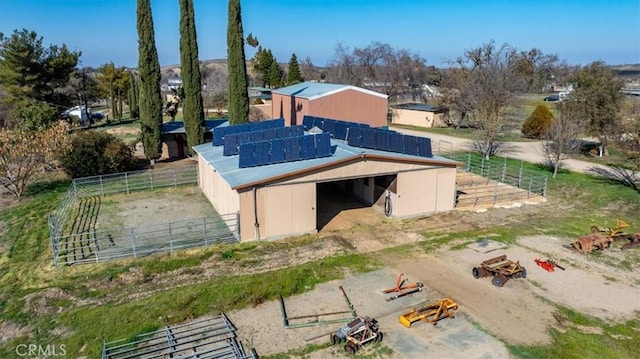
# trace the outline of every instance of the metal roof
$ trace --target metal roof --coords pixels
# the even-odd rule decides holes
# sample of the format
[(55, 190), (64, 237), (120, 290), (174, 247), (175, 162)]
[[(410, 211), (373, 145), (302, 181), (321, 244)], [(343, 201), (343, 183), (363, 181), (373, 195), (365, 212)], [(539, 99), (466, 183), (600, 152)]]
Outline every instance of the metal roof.
[(428, 104), (416, 103), (407, 103), (405, 104), (401, 104), (393, 106), (394, 108), (405, 109), (420, 111), (435, 112), (442, 111), (442, 108), (436, 107), (434, 107)]
[(353, 90), (384, 98), (388, 98), (387, 95), (366, 89), (350, 85), (325, 83), (311, 82), (304, 82), (293, 85), (272, 90), (272, 93), (304, 98), (311, 100), (333, 94), (350, 89)]
[(214, 146), (210, 143), (194, 146), (194, 150), (199, 154), (200, 158), (208, 162), (227, 182), (232, 189), (239, 189), (249, 186), (261, 184), (279, 180), (291, 176), (340, 163), (374, 158), (393, 161), (419, 163), (430, 165), (453, 167), (458, 165), (458, 162), (435, 155), (429, 158), (399, 153), (375, 150), (349, 146), (346, 141), (332, 139), (331, 144), (337, 146), (334, 154), (329, 157), (319, 158), (243, 168), (239, 168), (239, 155), (223, 156), (223, 146)]
[[(186, 133), (184, 126), (184, 121), (173, 121), (171, 122), (164, 122), (162, 126), (163, 134), (182, 134)], [(225, 118), (220, 119), (210, 120), (205, 120), (205, 130), (210, 131), (215, 128), (229, 121)]]

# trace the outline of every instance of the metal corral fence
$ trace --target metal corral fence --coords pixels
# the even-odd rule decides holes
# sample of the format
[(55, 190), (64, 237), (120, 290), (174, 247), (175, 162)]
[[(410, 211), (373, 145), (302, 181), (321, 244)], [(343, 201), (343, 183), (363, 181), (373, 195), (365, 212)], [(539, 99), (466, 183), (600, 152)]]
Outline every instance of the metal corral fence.
[(458, 174), (456, 202), (456, 207), (461, 207), (494, 204), (501, 202), (519, 200), (535, 197), (544, 197), (546, 193), (548, 177), (536, 171), (525, 169), (523, 160), (519, 165), (515, 165), (505, 159), (501, 160), (487, 160), (480, 156), (472, 154), (452, 155), (454, 160), (464, 163), (460, 170), (465, 172)]
[(78, 233), (65, 233), (70, 211), (84, 198), (104, 196), (108, 194), (129, 193), (136, 191), (149, 190), (197, 183), (197, 168), (189, 166), (164, 169), (130, 172), (74, 179), (67, 192), (56, 210), (49, 214), (49, 228), (55, 265), (106, 261), (126, 257), (138, 257), (161, 252), (171, 252), (181, 249), (205, 246), (217, 243), (237, 242), (239, 238), (239, 222), (237, 214), (230, 214), (213, 217), (201, 218), (169, 223), (128, 228), (97, 229), (84, 230)]

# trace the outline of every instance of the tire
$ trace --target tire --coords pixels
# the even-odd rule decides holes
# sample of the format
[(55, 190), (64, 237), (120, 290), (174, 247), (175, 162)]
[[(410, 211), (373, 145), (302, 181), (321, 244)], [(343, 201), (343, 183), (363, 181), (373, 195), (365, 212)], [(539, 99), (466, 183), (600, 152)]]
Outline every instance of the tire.
[(492, 280), (492, 284), (497, 287), (503, 287), (504, 283), (506, 282), (506, 278), (503, 275), (499, 274), (497, 275), (495, 275)]
[(526, 269), (524, 268), (522, 268), (521, 276), (520, 277), (524, 279), (526, 278), (527, 274)]
[(473, 277), (477, 279), (481, 277), (480, 272), (478, 268), (476, 267), (475, 266), (472, 270)]
[(330, 337), (331, 344), (334, 345), (339, 344), (341, 341), (340, 337), (336, 334), (332, 334)]
[(344, 345), (344, 350), (350, 355), (355, 355), (357, 348), (353, 345), (350, 343), (348, 343)]
[(380, 330), (377, 334), (377, 336), (374, 341), (379, 343), (380, 342), (383, 340), (383, 334)]

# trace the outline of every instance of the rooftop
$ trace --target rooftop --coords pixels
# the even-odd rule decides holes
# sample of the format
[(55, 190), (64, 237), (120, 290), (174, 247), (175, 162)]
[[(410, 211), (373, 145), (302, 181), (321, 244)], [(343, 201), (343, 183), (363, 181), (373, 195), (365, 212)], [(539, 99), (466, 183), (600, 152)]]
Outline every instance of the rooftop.
[(405, 104), (400, 104), (393, 106), (395, 108), (413, 110), (419, 111), (434, 112), (442, 111), (444, 109), (437, 107), (435, 107), (428, 104), (418, 103), (407, 103)]
[[(162, 129), (164, 134), (182, 134), (186, 133), (184, 126), (184, 121), (173, 121), (171, 122), (163, 122)], [(229, 122), (225, 117), (220, 119), (210, 120), (205, 120), (205, 130), (210, 131), (214, 128)]]
[(304, 82), (293, 85), (277, 89), (273, 89), (272, 93), (292, 96), (311, 100), (343, 91), (348, 90), (353, 90), (365, 93), (384, 98), (388, 98), (387, 95), (366, 89), (350, 85), (325, 83), (313, 82)]
[(288, 162), (264, 165), (253, 167), (239, 168), (239, 155), (223, 156), (224, 146), (214, 146), (210, 143), (195, 146), (194, 150), (222, 176), (232, 188), (239, 189), (276, 180), (288, 175), (294, 175), (346, 162), (363, 160), (367, 158), (371, 158), (411, 163), (419, 163), (427, 165), (452, 167), (457, 165), (457, 162), (435, 155), (428, 158), (400, 153), (377, 150), (351, 146), (344, 140), (331, 139), (331, 145), (336, 147), (334, 153), (328, 157), (317, 158)]

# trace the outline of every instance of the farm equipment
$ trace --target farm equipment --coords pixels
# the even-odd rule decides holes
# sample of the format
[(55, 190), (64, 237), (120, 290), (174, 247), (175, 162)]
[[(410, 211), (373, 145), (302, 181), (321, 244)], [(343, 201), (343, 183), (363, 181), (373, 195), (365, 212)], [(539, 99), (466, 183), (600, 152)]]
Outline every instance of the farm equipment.
[(621, 249), (628, 249), (636, 247), (640, 247), (640, 232), (637, 232), (639, 233), (635, 233), (633, 236), (629, 236), (628, 238), (630, 242), (622, 246)]
[(331, 334), (330, 338), (332, 345), (343, 343), (345, 343), (344, 350), (351, 355), (353, 355), (364, 345), (371, 342), (379, 342), (382, 340), (383, 336), (382, 332), (380, 331), (376, 320), (366, 316), (358, 316), (350, 322), (342, 327), (336, 332)]
[(399, 322), (408, 328), (410, 328), (413, 322), (420, 321), (424, 321), (436, 325), (438, 321), (444, 318), (454, 318), (455, 316), (454, 311), (458, 309), (458, 305), (452, 300), (448, 298), (444, 298), (438, 301), (429, 303), (423, 306), (414, 308), (414, 309), (408, 312), (401, 314), (399, 318)]
[[(348, 310), (317, 314), (306, 315), (291, 317), (287, 316), (284, 300), (282, 296), (280, 296), (280, 303), (283, 323), (285, 328), (289, 329), (330, 324), (347, 322), (352, 320), (358, 316), (353, 305), (347, 296), (342, 286), (339, 287), (348, 306)], [(311, 318), (311, 320), (302, 323), (292, 324), (289, 322), (302, 319), (308, 319)], [(336, 316), (341, 314), (351, 314), (351, 317), (335, 318)], [(319, 317), (327, 317), (329, 316), (334, 317), (334, 319), (320, 320)]]
[(517, 261), (515, 262), (507, 259), (507, 255), (502, 255), (482, 262), (479, 267), (474, 267), (472, 271), (473, 276), (476, 278), (491, 276), (493, 285), (501, 288), (510, 278), (526, 278), (526, 269)]
[(614, 241), (613, 237), (606, 236), (603, 232), (596, 232), (583, 236), (579, 237), (572, 245), (576, 250), (583, 254), (588, 254), (595, 250), (601, 250), (609, 248)]
[(395, 287), (383, 290), (383, 294), (396, 293), (392, 296), (386, 298), (386, 301), (390, 301), (421, 291), (424, 285), (422, 282), (418, 282), (406, 284), (408, 280), (402, 272), (398, 277), (396, 282)]
[(604, 228), (596, 226), (591, 226), (591, 233), (598, 233), (602, 234), (606, 237), (610, 237), (614, 240), (628, 238), (629, 234), (623, 232), (622, 230), (630, 225), (623, 220), (617, 219), (614, 228)]
[(560, 265), (555, 261), (550, 259), (545, 260), (541, 260), (536, 258), (534, 261), (535, 261), (537, 265), (549, 272), (553, 272), (556, 267), (564, 271), (566, 269)]

